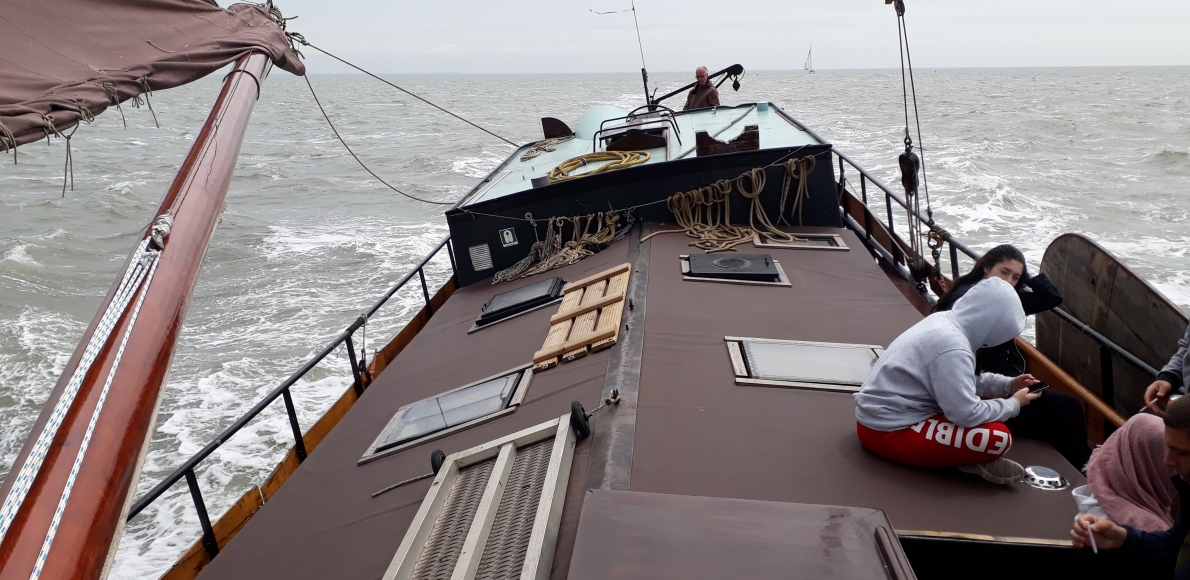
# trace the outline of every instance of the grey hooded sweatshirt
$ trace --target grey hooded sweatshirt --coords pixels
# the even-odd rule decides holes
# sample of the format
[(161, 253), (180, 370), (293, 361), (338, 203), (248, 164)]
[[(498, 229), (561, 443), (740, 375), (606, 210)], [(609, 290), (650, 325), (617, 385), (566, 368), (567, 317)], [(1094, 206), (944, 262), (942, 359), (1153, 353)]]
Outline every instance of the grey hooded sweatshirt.
[(1019, 297), (1011, 285), (1000, 278), (989, 278), (980, 282), (958, 300), (950, 311), (934, 313), (913, 326), (893, 341), (871, 370), (860, 391), (855, 394), (857, 421), (870, 429), (887, 432), (907, 428), (940, 413), (957, 426), (969, 428), (988, 422), (1001, 421), (1016, 416), (1020, 411), (1019, 402), (1009, 397), (1011, 378), (991, 373), (975, 375), (975, 350), (1009, 341), (1021, 333), (1024, 327), (1025, 316)]
[(1158, 375), (1157, 379), (1170, 382), (1174, 390), (1185, 394), (1190, 385), (1190, 327), (1188, 327), (1184, 338), (1178, 342), (1178, 349)]

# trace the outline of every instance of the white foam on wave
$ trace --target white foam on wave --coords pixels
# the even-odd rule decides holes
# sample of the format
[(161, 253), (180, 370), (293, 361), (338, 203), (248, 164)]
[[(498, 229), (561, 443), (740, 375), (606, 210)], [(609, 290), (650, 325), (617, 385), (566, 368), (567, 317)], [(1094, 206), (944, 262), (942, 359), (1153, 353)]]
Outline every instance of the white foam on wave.
[(85, 327), (85, 323), (58, 312), (26, 306), (20, 309), (14, 318), (0, 318), (0, 385), (4, 386), (0, 400), (0, 478), (5, 477), (10, 469), (42, 407), (57, 381)]

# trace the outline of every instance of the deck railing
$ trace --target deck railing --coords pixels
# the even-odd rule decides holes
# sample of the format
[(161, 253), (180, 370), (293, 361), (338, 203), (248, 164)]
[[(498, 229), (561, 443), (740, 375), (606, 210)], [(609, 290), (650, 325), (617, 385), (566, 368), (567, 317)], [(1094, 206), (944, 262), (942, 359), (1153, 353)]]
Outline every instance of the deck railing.
[[(845, 206), (841, 206), (846, 224), (859, 235), (866, 238), (891, 265), (898, 268), (909, 278), (908, 272), (900, 267), (907, 264), (905, 249), (908, 245), (895, 231), (894, 209), (893, 202), (904, 210), (906, 223), (914, 217), (926, 225), (931, 221), (915, 210), (903, 199), (878, 179), (872, 176), (844, 154), (833, 151), (838, 160), (839, 179), (838, 184), (841, 204), (848, 203), (843, 194), (854, 195), (846, 176), (847, 166), (859, 175), (860, 199), (865, 206), (864, 217), (868, 223), (860, 224), (850, 215)], [(1157, 370), (1061, 308), (1053, 308), (1050, 312), (1096, 342), (1100, 346), (1101, 398), (1114, 405), (1113, 370), (1113, 353), (1139, 370), (1155, 377)], [(870, 221), (876, 215), (871, 212), (868, 191), (869, 182), (883, 193), (887, 219), (881, 225), (885, 228), (891, 241), (891, 248), (884, 248), (873, 236), (874, 228)], [(939, 237), (946, 246), (952, 281), (960, 276), (959, 252), (975, 261), (982, 256), (944, 232)]]
[(365, 312), (294, 373), (227, 428), (217, 437), (133, 503), (126, 520), (134, 518), (181, 479), (185, 479), (194, 504), (202, 531), (202, 543), (212, 559), (219, 551), (216, 538), (195, 473), (196, 467), (280, 397), (284, 403), (295, 442), (294, 451), (299, 464), (307, 455), (301, 427), (290, 392), (291, 387), (341, 345), (345, 345), (350, 363), (354, 390), (357, 396), (364, 392), (365, 361), (357, 359), (353, 340), (354, 334), (398, 292), (416, 276), (419, 280), (427, 312), (432, 315), (433, 311), (424, 271), (428, 263), (445, 248), (450, 259), (452, 278), (457, 281), (457, 271), (449, 235), (435, 246), (416, 267), (404, 276)]
[[(433, 312), (424, 272), (426, 265), (445, 247), (451, 262), (452, 276), (457, 282), (457, 271), (451, 241), (448, 236), (428, 253), (422, 261), (391, 288), (363, 315), (358, 318), (310, 360), (202, 449), (136, 501), (130, 510), (128, 520), (133, 518), (180, 480), (184, 478), (189, 488), (203, 532), (203, 545), (212, 558), (220, 551), (194, 471), (197, 466), (279, 397), (283, 399), (295, 440), (295, 453), (299, 462), (305, 459), (306, 453), (303, 437), (290, 392), (292, 386), (339, 346), (346, 344), (356, 393), (362, 395), (364, 364), (355, 357), (353, 334), (392, 297), (417, 275), (419, 279), (428, 314)], [(845, 155), (837, 151), (832, 152), (838, 160), (840, 204), (848, 203), (844, 195), (850, 196), (854, 194), (847, 179), (847, 167), (859, 176), (859, 199), (863, 204), (864, 223), (860, 224), (849, 214), (847, 206), (840, 206), (846, 225), (866, 240), (869, 244), (888, 264), (900, 270), (907, 279), (913, 280), (905, 268), (908, 262), (906, 252), (910, 246), (896, 232), (894, 203), (904, 211), (904, 224), (915, 217), (923, 223), (929, 223), (928, 219), (917, 212), (900, 196)], [(1050, 311), (1100, 344), (1104, 399), (1111, 401), (1112, 353), (1140, 370), (1155, 376), (1157, 371), (1129, 352), (1059, 308)], [(977, 261), (980, 255), (948, 234), (942, 234), (941, 241), (946, 246), (952, 280), (960, 276), (959, 253)], [(869, 184), (875, 187), (884, 198), (885, 221), (872, 212), (869, 197)], [(821, 142), (827, 142), (796, 120), (786, 117)], [(883, 246), (879, 233), (887, 236), (888, 247)]]

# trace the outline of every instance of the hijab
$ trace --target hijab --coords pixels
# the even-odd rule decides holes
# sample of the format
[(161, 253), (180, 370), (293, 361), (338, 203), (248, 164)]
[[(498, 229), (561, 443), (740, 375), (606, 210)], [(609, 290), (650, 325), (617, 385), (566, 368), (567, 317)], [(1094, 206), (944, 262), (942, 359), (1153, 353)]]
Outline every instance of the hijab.
[(1112, 521), (1150, 532), (1164, 531), (1172, 527), (1174, 522), (1169, 509), (1177, 493), (1171, 479), (1174, 474), (1173, 470), (1163, 464), (1166, 447), (1164, 441), (1164, 424), (1160, 418), (1147, 414), (1137, 414), (1130, 419), (1101, 446), (1094, 450), (1086, 467), (1088, 485), (1103, 509)]

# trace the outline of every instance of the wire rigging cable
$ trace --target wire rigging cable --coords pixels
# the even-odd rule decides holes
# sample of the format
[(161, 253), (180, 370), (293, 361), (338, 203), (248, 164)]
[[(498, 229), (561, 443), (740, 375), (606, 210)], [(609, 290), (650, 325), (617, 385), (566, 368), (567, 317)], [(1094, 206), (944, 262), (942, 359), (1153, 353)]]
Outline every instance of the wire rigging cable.
[(520, 147), (516, 143), (489, 130), (420, 96), (360, 67), (324, 50), (308, 42), (300, 33), (287, 33), (288, 37), (292, 40), (316, 50), (336, 60), (386, 84), (441, 111), (514, 147)]
[[(904, 139), (905, 151), (898, 159), (902, 177), (902, 182), (911, 210), (908, 218), (910, 245), (913, 253), (917, 256), (910, 265), (910, 270), (917, 281), (919, 289), (924, 289), (924, 279), (935, 269), (939, 257), (939, 250), (934, 246), (935, 268), (929, 267), (924, 258), (924, 245), (932, 245), (926, 237), (926, 233), (932, 233), (935, 228), (929, 197), (924, 160), (924, 154), (915, 153), (910, 132), (909, 115), (909, 99), (912, 94), (914, 117), (918, 142), (918, 151), (924, 151), (921, 147), (922, 138), (905, 17), (905, 6), (903, 0), (889, 0), (894, 6), (898, 24), (898, 38), (901, 62), (903, 106), (905, 119)], [(925, 196), (928, 231), (924, 232), (922, 221), (919, 217), (921, 213), (921, 197), (919, 193), (917, 173), (920, 169), (922, 180), (922, 192)]]
[(454, 202), (441, 202), (424, 199), (404, 192), (390, 184), (369, 168), (354, 152), (339, 133), (330, 119), (317, 96), (309, 79), (308, 76), (303, 76), (319, 109), (326, 120), (332, 131), (338, 139), (362, 168), (383, 184), (399, 194), (414, 200), (428, 204), (445, 205), (454, 205)]

